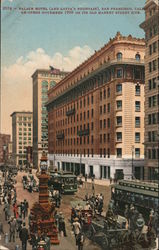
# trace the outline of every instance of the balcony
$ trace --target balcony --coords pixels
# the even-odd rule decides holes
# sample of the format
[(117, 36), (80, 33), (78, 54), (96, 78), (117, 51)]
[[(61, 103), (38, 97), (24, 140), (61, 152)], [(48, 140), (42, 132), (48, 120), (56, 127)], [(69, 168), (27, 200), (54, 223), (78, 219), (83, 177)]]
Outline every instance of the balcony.
[(60, 139), (63, 140), (64, 138), (64, 133), (60, 133), (62, 134), (57, 134), (56, 137), (59, 141)]
[(75, 108), (67, 111), (66, 112), (66, 116), (69, 116), (75, 114)]
[(80, 136), (84, 136), (89, 135), (89, 129), (84, 129), (86, 130), (81, 130), (77, 132), (77, 135)]

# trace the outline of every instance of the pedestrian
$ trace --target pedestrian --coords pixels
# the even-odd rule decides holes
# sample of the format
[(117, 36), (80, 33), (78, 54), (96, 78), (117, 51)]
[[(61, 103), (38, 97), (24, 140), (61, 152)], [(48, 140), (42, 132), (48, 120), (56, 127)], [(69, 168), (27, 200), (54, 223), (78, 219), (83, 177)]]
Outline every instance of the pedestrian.
[(9, 239), (10, 243), (13, 237), (13, 242), (15, 242), (15, 238), (16, 228), (16, 220), (13, 215), (12, 217), (11, 215), (10, 221), (8, 223), (10, 227), (9, 229), (10, 241)]
[[(1, 235), (4, 234), (3, 225), (3, 224), (0, 220), (0, 241), (2, 237)], [(2, 218), (2, 214), (1, 213), (0, 218)]]
[(76, 242), (77, 247), (78, 245), (78, 250), (83, 250), (84, 238), (83, 232), (82, 234), (81, 232), (77, 235)]
[(16, 203), (13, 204), (13, 209), (14, 217), (17, 219), (19, 215), (18, 212), (18, 207)]
[(17, 233), (17, 237), (18, 237), (22, 228), (22, 216), (20, 215), (17, 219), (17, 225), (16, 229)]
[(65, 223), (64, 218), (62, 214), (62, 212), (59, 213), (58, 226), (60, 235), (63, 236), (64, 234), (65, 238), (67, 236), (66, 233)]
[(79, 219), (76, 217), (74, 220), (73, 224), (73, 228), (75, 236), (75, 239), (80, 232), (81, 228), (80, 222), (79, 224)]
[[(29, 216), (28, 215), (28, 211), (29, 205), (27, 200), (25, 198), (23, 203), (24, 205), (24, 216)], [(24, 217), (24, 218), (25, 218), (26, 217)]]
[(5, 203), (4, 209), (5, 215), (5, 219), (6, 221), (10, 219), (10, 207), (9, 203)]
[(23, 227), (20, 232), (19, 236), (22, 243), (22, 250), (27, 250), (27, 242), (29, 237), (28, 230), (25, 226), (25, 221), (23, 224)]
[(87, 182), (87, 178), (88, 178), (87, 174), (85, 174), (85, 182)]

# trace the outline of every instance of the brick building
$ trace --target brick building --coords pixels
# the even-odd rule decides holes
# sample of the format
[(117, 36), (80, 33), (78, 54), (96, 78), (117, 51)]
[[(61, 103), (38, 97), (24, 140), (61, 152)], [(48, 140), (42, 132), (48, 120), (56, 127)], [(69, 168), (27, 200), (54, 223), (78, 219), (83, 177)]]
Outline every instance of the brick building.
[(146, 19), (140, 26), (144, 29), (145, 33), (146, 44), (145, 63), (145, 178), (151, 180), (158, 179), (159, 155), (159, 8), (158, 1), (147, 0), (145, 6), (145, 15)]
[[(0, 132), (0, 164), (5, 162), (6, 160), (7, 162), (10, 156), (10, 147), (9, 145), (11, 140), (11, 136), (7, 134), (1, 134)], [(4, 147), (5, 145), (5, 149)]]
[(145, 42), (144, 39), (133, 38), (131, 35), (124, 37), (118, 32), (115, 37), (112, 39), (98, 51), (97, 51), (87, 60), (80, 65), (48, 92), (49, 99), (47, 103), (48, 115), (49, 160), (51, 166), (55, 165), (59, 168), (73, 171), (77, 174), (86, 174), (91, 175), (95, 174), (96, 178), (109, 178), (120, 177), (131, 178), (132, 174), (141, 179), (143, 178), (144, 150), (144, 61)]

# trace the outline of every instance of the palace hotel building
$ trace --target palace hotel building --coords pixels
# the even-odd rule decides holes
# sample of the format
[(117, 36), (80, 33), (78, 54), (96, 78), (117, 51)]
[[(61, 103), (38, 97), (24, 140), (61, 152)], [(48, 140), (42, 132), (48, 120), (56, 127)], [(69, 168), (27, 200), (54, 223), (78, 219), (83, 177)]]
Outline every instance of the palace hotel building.
[(145, 14), (146, 20), (139, 26), (144, 29), (145, 33), (146, 48), (145, 57), (145, 179), (149, 179), (151, 180), (158, 179), (159, 167), (159, 5), (158, 0), (147, 0), (145, 6)]
[(87, 173), (89, 177), (94, 174), (96, 178), (103, 178), (107, 179), (116, 177), (120, 178), (131, 179), (133, 175), (137, 178), (142, 179), (144, 175), (144, 76), (145, 39), (134, 38), (130, 35), (126, 37), (117, 32), (116, 36), (112, 39), (98, 51), (97, 51), (88, 59), (80, 65), (57, 84), (48, 92), (48, 100), (47, 104), (48, 114), (48, 133), (49, 159), (50, 167), (55, 165), (59, 169), (70, 170), (78, 174), (82, 173), (83, 175)]

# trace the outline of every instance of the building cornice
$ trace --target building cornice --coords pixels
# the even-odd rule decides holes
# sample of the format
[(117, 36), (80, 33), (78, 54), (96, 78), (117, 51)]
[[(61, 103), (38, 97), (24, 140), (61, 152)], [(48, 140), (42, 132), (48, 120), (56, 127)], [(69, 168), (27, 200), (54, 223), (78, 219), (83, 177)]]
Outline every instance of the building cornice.
[(33, 112), (29, 111), (15, 111), (10, 115), (12, 118), (13, 115), (20, 114), (31, 114), (32, 116)]
[(111, 66), (124, 65), (133, 65), (140, 66), (144, 67), (144, 60), (137, 61), (137, 60), (128, 58), (130, 59), (123, 59), (118, 61), (117, 59), (112, 60), (104, 64), (99, 68), (95, 70), (91, 73), (77, 82), (76, 84), (71, 86), (64, 91), (60, 94), (57, 96), (50, 98), (48, 102), (47, 101), (46, 106), (49, 106), (50, 104), (58, 99), (64, 95), (80, 85), (86, 81), (90, 79), (100, 75), (104, 70), (110, 68)]
[(130, 35), (126, 36), (122, 36), (120, 32), (117, 32), (116, 36), (112, 39), (111, 37), (109, 41), (109, 42), (102, 47), (97, 51), (90, 57), (76, 68), (63, 79), (56, 85), (51, 89), (52, 91), (54, 90), (64, 83), (77, 74), (91, 63), (96, 60), (97, 57), (102, 56), (102, 54), (103, 54), (113, 46), (117, 44), (125, 43), (128, 44), (134, 44), (138, 46), (145, 46), (145, 39), (143, 38), (137, 38), (133, 37)]

